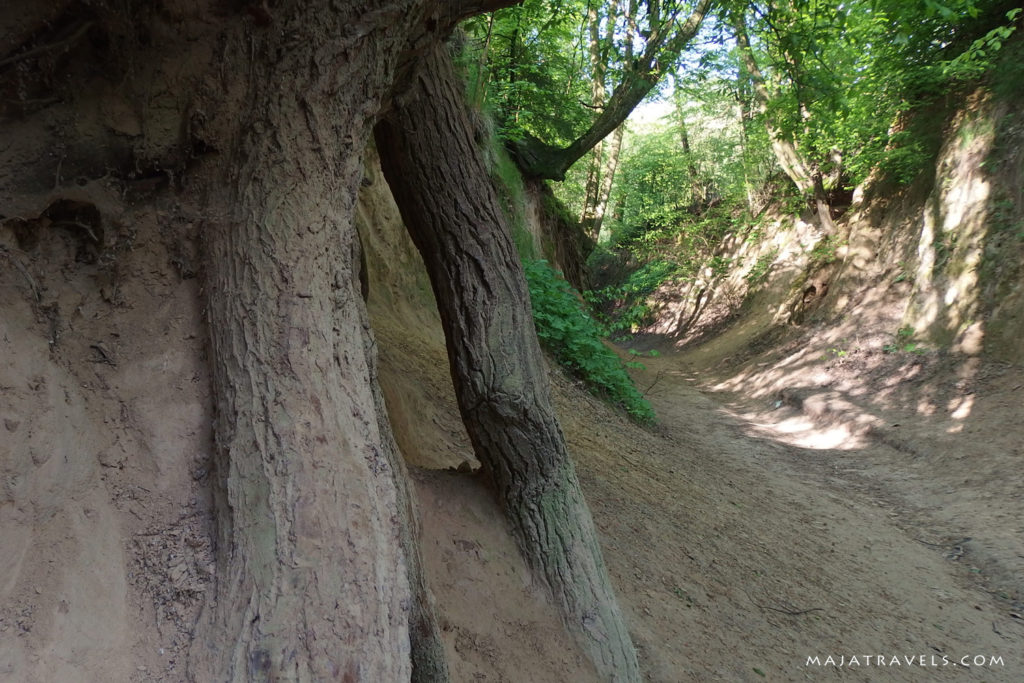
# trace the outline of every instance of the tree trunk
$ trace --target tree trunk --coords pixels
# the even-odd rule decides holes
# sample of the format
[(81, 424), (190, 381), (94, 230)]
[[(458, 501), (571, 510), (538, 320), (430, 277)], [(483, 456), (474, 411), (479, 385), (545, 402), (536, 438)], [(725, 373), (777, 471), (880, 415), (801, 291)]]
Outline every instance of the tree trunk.
[[(608, 7), (608, 36), (602, 39), (601, 30), (601, 17), (596, 3), (590, 3), (587, 13), (588, 31), (588, 53), (591, 70), (591, 107), (596, 111), (601, 111), (605, 104), (605, 82), (610, 44), (614, 38), (615, 17), (618, 7), (617, 0), (613, 0)], [(602, 139), (593, 148), (593, 153), (589, 164), (585, 191), (584, 206), (580, 221), (586, 233), (592, 237), (596, 237), (594, 226), (598, 206), (604, 166), (604, 143)]]
[(579, 221), (581, 226), (588, 235), (594, 237), (593, 227), (595, 207), (598, 200), (598, 196), (604, 152), (604, 144), (602, 140), (594, 148), (587, 164), (587, 175), (584, 187), (584, 202)]
[(760, 209), (751, 177), (751, 153), (749, 136), (747, 130), (748, 122), (752, 121), (748, 100), (740, 91), (736, 96), (740, 112), (740, 121), (741, 148), (743, 163), (743, 179), (748, 209), (752, 215), (758, 215)]
[(190, 676), (199, 681), (446, 681), (443, 651), (420, 568), (414, 517), (404, 467), (396, 452), (377, 386), (373, 344), (358, 280), (358, 243), (352, 221), (364, 150), (378, 111), (419, 50), (435, 41), (464, 14), (507, 3), (404, 0), (389, 2), (276, 2), (267, 29), (235, 29), (215, 51), (232, 80), (207, 101), (210, 127), (219, 131), (224, 163), (207, 174), (209, 222), (205, 228), (206, 285), (217, 418), (215, 423), (218, 533), (216, 592), (199, 621), (189, 660)]
[[(409, 563), (401, 543), (407, 502), (399, 499), (396, 479), (406, 476), (398, 459), (384, 446), (371, 389), (375, 372), (354, 259), (353, 210), (371, 118), (390, 85), (387, 71), (404, 45), (403, 34), (355, 45), (342, 38), (361, 17), (355, 7), (340, 12), (323, 4), (279, 20), (285, 25), (255, 39), (252, 98), (242, 138), (232, 159), (235, 176), (225, 219), (206, 228), (208, 305), (217, 403), (217, 468), (224, 491), (218, 502), (218, 594), (199, 624), (190, 671), (199, 680), (408, 680), (411, 676)], [(304, 37), (281, 50), (276, 37), (300, 26)], [(360, 99), (333, 96), (338, 91), (359, 93)]]
[(691, 203), (696, 209), (696, 213), (700, 213), (704, 209), (706, 200), (705, 194), (700, 179), (698, 170), (693, 155), (684, 115), (680, 107), (677, 109), (679, 124), (681, 148), (686, 160), (688, 176), (689, 176), (691, 189)]
[(490, 75), (487, 64), (489, 55), (490, 46), (493, 34), (495, 16), (492, 11), (488, 17), (488, 22), (485, 40), (477, 62), (475, 78), (476, 80), (473, 87), (474, 97), (475, 98), (474, 105), (478, 108), (482, 107), (486, 99), (487, 87), (490, 79)]
[[(615, 128), (610, 142), (601, 141), (595, 146), (591, 173), (588, 177), (584, 214), (581, 224), (586, 234), (596, 243), (599, 239), (619, 159), (624, 131), (624, 123)], [(591, 59), (595, 76), (593, 95), (601, 94), (599, 100), (595, 97), (591, 104), (603, 108), (605, 103), (604, 82), (607, 70), (607, 60), (615, 38), (616, 17), (618, 2), (612, 4), (603, 46), (597, 39), (598, 35), (596, 28), (592, 28)], [(628, 64), (633, 61), (633, 42), (636, 28), (637, 0), (629, 0), (625, 18), (626, 22), (624, 62)]]
[(731, 19), (741, 60), (751, 82), (755, 103), (764, 120), (774, 154), (781, 167), (801, 193), (811, 198), (819, 218), (819, 225), (826, 234), (835, 234), (835, 227), (831, 215), (831, 211), (820, 173), (808, 162), (797, 148), (792, 137), (783, 133), (777, 124), (770, 115), (769, 108), (770, 97), (764, 78), (752, 50), (741, 10), (731, 12)]
[(597, 536), (552, 408), (546, 370), (534, 330), (525, 280), (512, 238), (473, 132), (462, 94), (463, 87), (443, 46), (424, 57), (424, 70), (405, 99), (375, 130), (382, 166), (412, 238), (425, 261), (441, 314), (460, 411), (476, 452), (494, 482), (522, 552), (535, 573), (547, 582), (568, 626), (607, 680), (639, 681), (637, 657), (617, 605), (602, 558)]
[(756, 60), (752, 50), (741, 10), (731, 12), (731, 19), (741, 60), (750, 82), (757, 111), (763, 118), (775, 156), (783, 170), (801, 193), (810, 195), (813, 191), (813, 182), (811, 174), (804, 159), (789, 136), (784, 134), (769, 114), (770, 95), (762, 72)]
[(599, 241), (604, 219), (610, 199), (613, 184), (618, 165), (623, 139), (625, 124), (622, 124), (613, 132), (604, 160), (604, 164), (599, 186), (596, 205), (594, 209), (593, 221), (590, 227), (590, 235), (595, 242)]

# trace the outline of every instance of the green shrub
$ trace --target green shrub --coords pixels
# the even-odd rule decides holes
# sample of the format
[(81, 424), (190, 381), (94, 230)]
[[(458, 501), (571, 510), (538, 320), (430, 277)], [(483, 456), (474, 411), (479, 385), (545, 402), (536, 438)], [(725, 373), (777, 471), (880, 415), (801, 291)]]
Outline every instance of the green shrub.
[(655, 416), (651, 407), (634, 386), (618, 356), (602, 342), (600, 327), (584, 310), (578, 297), (567, 282), (543, 260), (526, 260), (524, 266), (530, 293), (534, 320), (538, 337), (543, 345), (554, 354), (559, 363), (586, 382), (593, 392), (615, 404), (621, 405), (632, 418), (642, 423), (652, 423)]
[(837, 261), (839, 257), (838, 252), (839, 248), (847, 244), (839, 241), (832, 235), (826, 235), (813, 246), (809, 253), (812, 263), (820, 265), (826, 265)]
[(611, 332), (630, 332), (653, 322), (653, 313), (646, 301), (660, 286), (671, 280), (678, 279), (686, 269), (673, 261), (657, 259), (646, 263), (628, 276), (623, 284), (610, 286), (587, 294), (588, 301), (606, 316), (605, 321)]

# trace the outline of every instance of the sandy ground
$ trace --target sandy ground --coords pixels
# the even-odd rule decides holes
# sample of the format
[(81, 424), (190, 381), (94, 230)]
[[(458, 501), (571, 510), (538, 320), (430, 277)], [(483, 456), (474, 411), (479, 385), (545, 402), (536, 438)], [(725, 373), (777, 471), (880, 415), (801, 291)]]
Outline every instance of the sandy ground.
[(190, 229), (171, 213), (113, 209), (107, 247), (117, 260), (83, 260), (80, 237), (66, 230), (47, 230), (36, 248), (23, 252), (5, 232), (0, 237), (0, 511), (0, 680), (16, 682), (179, 680), (190, 633), (212, 575), (208, 464), (211, 453), (211, 407), (198, 281), (191, 269), (182, 270)]
[[(955, 394), (954, 362), (935, 362), (931, 382), (903, 368), (910, 377), (891, 397), (879, 391), (895, 374), (855, 372), (824, 359), (794, 371), (774, 370), (780, 390), (769, 390), (766, 376), (733, 370), (720, 377), (687, 361), (687, 356), (667, 354), (649, 361), (640, 383), (656, 381), (649, 394), (663, 421), (664, 435), (630, 457), (645, 476), (609, 466), (617, 450), (589, 445), (585, 452), (609, 454), (586, 473), (598, 484), (591, 496), (597, 517), (609, 516), (609, 535), (625, 547), (608, 560), (619, 573), (624, 601), (632, 607), (651, 680), (800, 680), (826, 673), (861, 680), (1020, 680), (1024, 673), (1024, 622), (1020, 620), (1024, 569), (1019, 432), (1009, 428), (1020, 410), (1011, 390), (1023, 379), (1019, 368), (991, 367), (991, 383), (978, 380), (976, 392), (987, 394), (971, 425), (957, 432), (957, 418), (920, 414), (910, 399), (945, 381)], [(975, 654), (1003, 656), (1004, 666), (968, 669), (942, 663)], [(860, 665), (844, 669), (807, 666), (807, 656), (860, 656)], [(918, 666), (890, 666), (892, 656), (917, 657)], [(606, 503), (620, 487), (637, 493), (617, 498), (624, 511)], [(867, 666), (863, 655), (884, 655), (888, 667)], [(979, 449), (979, 431), (992, 433), (994, 441)], [(904, 366), (918, 359), (885, 358), (883, 362)], [(623, 570), (623, 558), (647, 558)], [(765, 368), (787, 367), (782, 357)], [(647, 571), (648, 591), (637, 579)]]

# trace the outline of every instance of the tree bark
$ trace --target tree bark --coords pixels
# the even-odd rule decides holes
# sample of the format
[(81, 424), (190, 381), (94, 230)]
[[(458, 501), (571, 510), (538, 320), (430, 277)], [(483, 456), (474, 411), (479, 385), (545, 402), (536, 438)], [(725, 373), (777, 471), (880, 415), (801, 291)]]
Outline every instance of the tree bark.
[(405, 99), (374, 130), (382, 166), (412, 238), (426, 263), (441, 315), (460, 411), (477, 454), (494, 482), (519, 546), (535, 573), (547, 583), (567, 625), (606, 679), (619, 681), (639, 681), (638, 661), (609, 582), (597, 536), (551, 405), (547, 375), (533, 325), (525, 279), (497, 193), (490, 182), (481, 151), (475, 145), (471, 120), (463, 99), (461, 83), (444, 48), (438, 47), (424, 57), (424, 69)]
[(491, 12), (488, 18), (487, 30), (483, 47), (481, 49), (476, 69), (474, 89), (475, 104), (478, 108), (482, 106), (486, 98), (487, 86), (490, 79), (490, 75), (487, 65), (489, 55), (489, 51), (493, 33), (495, 14)]
[(758, 215), (760, 207), (751, 178), (751, 157), (750, 142), (747, 127), (752, 118), (749, 106), (749, 101), (742, 92), (737, 92), (736, 97), (740, 113), (739, 121), (741, 146), (743, 165), (743, 179), (748, 209), (752, 215)]
[[(588, 176), (584, 208), (581, 224), (587, 235), (596, 243), (599, 238), (617, 167), (624, 131), (624, 123), (615, 128), (610, 143), (603, 140), (596, 145)], [(598, 109), (603, 108), (605, 103), (605, 81), (608, 57), (615, 39), (616, 17), (619, 3), (613, 3), (608, 20), (606, 32), (603, 42), (599, 41), (599, 32), (592, 23), (591, 30), (591, 59), (594, 76), (592, 104)], [(628, 64), (633, 62), (633, 42), (636, 28), (637, 0), (629, 0), (625, 17), (626, 28), (624, 40), (624, 62)]]
[(704, 209), (706, 199), (704, 189), (700, 181), (699, 171), (695, 162), (690, 142), (684, 114), (681, 107), (677, 107), (681, 148), (686, 161), (691, 190), (691, 203), (696, 209), (697, 214)]
[(593, 220), (589, 227), (589, 232), (594, 242), (598, 242), (609, 202), (615, 175), (617, 171), (624, 133), (625, 124), (618, 127), (613, 133), (604, 155), (603, 166), (596, 202), (593, 212)]
[[(614, 31), (618, 4), (617, 0), (613, 0), (608, 7), (607, 27), (607, 36), (601, 37), (601, 17), (596, 3), (591, 3), (588, 8), (587, 16), (588, 30), (588, 53), (591, 70), (591, 107), (596, 111), (601, 111), (605, 104), (605, 83), (610, 45), (614, 39)], [(585, 191), (584, 206), (580, 221), (585, 231), (593, 237), (593, 226), (599, 198), (604, 161), (604, 145), (603, 140), (595, 144), (589, 165)]]
[[(217, 404), (217, 468), (223, 489), (218, 504), (218, 595), (199, 624), (190, 670), (197, 680), (408, 680), (411, 676), (411, 588), (400, 511), (407, 508), (394, 482), (404, 475), (401, 463), (383, 445), (371, 387), (374, 371), (353, 256), (352, 216), (371, 119), (387, 91), (404, 37), (398, 30), (390, 40), (360, 40), (349, 28), (365, 18), (354, 6), (341, 12), (323, 3), (276, 19), (285, 25), (255, 38), (250, 112), (232, 162), (235, 177), (224, 220), (206, 228), (208, 306)], [(282, 48), (277, 39), (298, 28), (305, 39)], [(337, 90), (360, 93), (361, 99), (331, 96)]]
[(374, 348), (358, 280), (358, 247), (353, 218), (364, 149), (379, 110), (416, 61), (415, 53), (437, 40), (465, 13), (496, 7), (508, 2), (396, 0), (387, 2), (276, 2), (266, 30), (235, 28), (216, 51), (232, 80), (205, 103), (225, 161), (207, 176), (206, 281), (215, 398), (218, 544), (216, 593), (200, 618), (189, 659), (190, 676), (200, 681), (442, 681), (448, 678), (441, 642), (420, 567), (414, 514), (403, 465), (395, 449), (377, 386)]

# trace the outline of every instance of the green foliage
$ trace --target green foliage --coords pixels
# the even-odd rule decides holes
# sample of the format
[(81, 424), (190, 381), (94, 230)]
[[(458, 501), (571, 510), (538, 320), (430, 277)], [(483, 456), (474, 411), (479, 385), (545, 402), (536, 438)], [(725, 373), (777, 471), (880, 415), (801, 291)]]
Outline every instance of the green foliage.
[(894, 341), (883, 346), (883, 352), (888, 353), (897, 353), (902, 352), (918, 354), (923, 354), (927, 352), (927, 349), (919, 343), (911, 341), (915, 333), (915, 329), (910, 326), (902, 326), (894, 335)]
[[(641, 222), (628, 222), (624, 217), (617, 215), (611, 222), (611, 242), (613, 246), (626, 250), (639, 260), (662, 259), (674, 260), (683, 271), (693, 272), (699, 261), (713, 253), (726, 235), (743, 230), (748, 218), (745, 213), (734, 205), (721, 204), (700, 213), (681, 209), (674, 213), (666, 211), (654, 212)], [(623, 188), (622, 193), (633, 192), (636, 188), (629, 190)]]
[(917, 178), (925, 166), (934, 156), (935, 146), (934, 142), (940, 139), (938, 134), (930, 136), (920, 131), (919, 126), (914, 128), (898, 131), (890, 136), (888, 147), (884, 150), (877, 150), (875, 154), (862, 156), (860, 160), (864, 172), (870, 172), (872, 167), (878, 167), (881, 176), (899, 185), (907, 185)]
[[(908, 184), (933, 165), (949, 111), (942, 109), (980, 79), (1016, 98), (1024, 77), (1024, 43), (1017, 34), (1024, 12), (1006, 0), (775, 0), (769, 3), (716, 3), (720, 15), (706, 22), (690, 51), (648, 69), (652, 78), (676, 66), (672, 86), (661, 91), (674, 110), (658, 124), (627, 129), (603, 226), (601, 247), (593, 258), (610, 284), (586, 295), (610, 330), (633, 331), (652, 322), (651, 295), (662, 284), (720, 277), (732, 266), (722, 248), (728, 236), (760, 241), (750, 226), (767, 204), (798, 214), (808, 211), (807, 198), (794, 189), (776, 161), (768, 129), (780, 132), (833, 197), (870, 178)], [(497, 140), (520, 139), (530, 134), (553, 146), (564, 146), (578, 136), (601, 111), (601, 85), (605, 101), (642, 58), (644, 47), (672, 16), (685, 17), (693, 3), (683, 0), (631, 3), (596, 0), (526, 0), (522, 4), (473, 19), (463, 26), (468, 38), (462, 62), (473, 78), (473, 101), (495, 113)], [(494, 175), (501, 180), (521, 253), (532, 258), (534, 246), (521, 221), (522, 185), (507, 156), (495, 149)], [(577, 219), (584, 212), (590, 155), (570, 170), (557, 193)], [(763, 76), (759, 90), (741, 63), (727, 10), (742, 11), (753, 54)], [(1002, 198), (992, 198), (992, 228), (1024, 238), (1019, 217)], [(763, 253), (744, 278), (752, 290), (766, 282), (778, 253)], [(819, 264), (835, 261), (842, 245), (830, 236), (811, 248), (810, 257)], [(600, 67), (593, 67), (589, 51), (591, 10), (598, 20)], [(935, 245), (937, 267), (943, 265), (955, 248), (954, 238), (945, 235)], [(532, 288), (544, 288), (538, 265), (528, 265)], [(913, 341), (897, 339), (889, 346), (904, 351)], [(636, 24), (630, 49), (626, 39), (629, 24)], [(895, 282), (913, 277), (903, 269)], [(580, 372), (582, 360), (566, 361)], [(629, 6), (639, 11), (627, 20)]]
[(972, 42), (968, 48), (952, 59), (942, 62), (939, 67), (944, 77), (952, 81), (959, 80), (971, 80), (977, 78), (993, 67), (995, 63), (994, 56), (1017, 29), (1018, 18), (1024, 10), (1019, 7), (1008, 11), (1005, 16), (1008, 23), (994, 28)]
[(600, 327), (584, 310), (579, 299), (568, 283), (562, 278), (544, 260), (528, 260), (524, 264), (538, 337), (543, 345), (553, 353), (560, 363), (585, 381), (594, 392), (623, 407), (632, 418), (643, 423), (653, 422), (655, 415), (649, 404), (637, 390), (626, 373), (622, 362), (615, 353), (602, 342)]
[(713, 278), (720, 278), (727, 274), (732, 264), (732, 260), (731, 258), (719, 255), (713, 255), (707, 262), (707, 266), (711, 271)]
[(663, 129), (648, 134), (632, 136), (628, 143), (627, 153), (620, 163), (616, 187), (616, 212), (611, 228), (621, 240), (634, 234), (679, 224), (687, 212), (687, 208), (694, 200), (688, 172), (688, 159), (679, 150), (678, 134), (670, 129)]
[(836, 347), (828, 349), (828, 353), (834, 358), (841, 360), (848, 356), (848, 352), (844, 349)]
[(821, 265), (832, 263), (838, 259), (838, 249), (846, 244), (838, 241), (833, 235), (826, 235), (814, 245), (810, 252), (811, 262)]
[[(763, 169), (751, 163), (747, 153), (755, 151), (743, 143), (744, 136), (735, 104), (723, 94), (708, 96), (707, 101), (679, 102), (669, 121), (628, 134), (612, 192), (613, 215), (606, 220), (613, 242), (631, 249), (648, 252), (660, 242), (676, 241), (691, 242), (695, 249), (713, 249), (722, 236), (734, 228), (733, 208), (746, 202), (746, 181), (754, 177), (763, 178)], [(682, 98), (684, 85), (677, 84), (676, 98)], [(681, 144), (685, 132), (689, 150)]]
[[(662, 0), (658, 2), (627, 3), (616, 0), (524, 0), (521, 4), (471, 19), (461, 25), (469, 38), (468, 61), (473, 64), (473, 82), (478, 101), (489, 101), (498, 115), (499, 133), (507, 139), (523, 139), (528, 133), (553, 146), (565, 146), (586, 130), (597, 116), (602, 104), (622, 82), (655, 82), (675, 65), (685, 41), (678, 38), (685, 25), (685, 17), (695, 8), (695, 0)], [(604, 95), (595, 99), (595, 91)]]
[(623, 283), (585, 293), (586, 298), (597, 310), (602, 311), (605, 324), (611, 332), (632, 332), (653, 322), (653, 312), (647, 302), (648, 298), (662, 285), (679, 277), (683, 270), (679, 264), (672, 261), (660, 260), (652, 260), (630, 274)]
[(771, 12), (748, 11), (748, 29), (755, 56), (765, 76), (771, 100), (764, 114), (795, 144), (808, 163), (833, 181), (849, 187), (861, 183), (876, 168), (882, 167), (888, 178), (904, 184), (915, 178), (935, 151), (928, 128), (907, 129), (902, 124), (908, 114), (948, 94), (953, 86), (991, 71), (997, 55), (1020, 22), (1021, 8), (1006, 11), (1007, 1), (979, 2), (972, 0), (927, 0), (918, 3), (905, 0), (786, 0), (771, 5)]
[(746, 274), (744, 278), (749, 288), (753, 289), (758, 287), (766, 282), (771, 271), (771, 268), (780, 252), (777, 247), (766, 253), (759, 256), (753, 267)]
[(498, 135), (503, 139), (521, 139), (527, 132), (553, 144), (568, 144), (585, 125), (592, 113), (581, 103), (589, 100), (589, 85), (584, 76), (585, 58), (580, 32), (585, 20), (586, 4), (578, 1), (526, 0), (522, 4), (471, 19), (461, 26), (469, 38), (465, 63), (472, 65), (471, 81), (476, 101), (485, 101), (494, 112), (498, 123)]
[[(585, 294), (587, 298), (611, 332), (635, 332), (653, 323), (655, 314), (649, 303), (651, 295), (662, 286), (693, 281), (705, 275), (713, 279), (725, 277), (734, 264), (731, 258), (717, 252), (726, 236), (751, 233), (751, 219), (748, 213), (734, 204), (721, 204), (697, 214), (688, 209), (675, 212), (652, 212), (644, 223), (631, 226), (621, 215), (614, 218), (611, 244), (602, 246), (596, 251), (589, 264), (592, 269), (599, 268), (606, 272), (618, 272), (612, 284)], [(629, 261), (640, 264), (630, 268), (614, 267), (628, 253)], [(622, 193), (636, 192), (636, 188), (625, 183)], [(771, 260), (759, 265), (766, 277)], [(620, 255), (616, 258), (609, 247)]]
[(1013, 102), (1020, 99), (1021, 88), (1024, 81), (1024, 41), (1018, 33), (1018, 37), (1002, 47), (998, 54), (994, 59), (995, 63), (993, 67), (986, 76), (987, 82), (993, 91), (1004, 100)]

